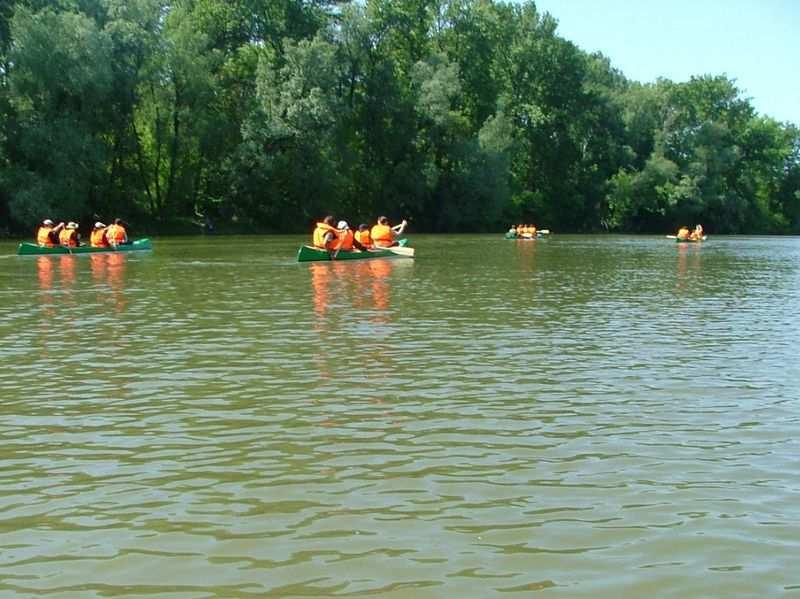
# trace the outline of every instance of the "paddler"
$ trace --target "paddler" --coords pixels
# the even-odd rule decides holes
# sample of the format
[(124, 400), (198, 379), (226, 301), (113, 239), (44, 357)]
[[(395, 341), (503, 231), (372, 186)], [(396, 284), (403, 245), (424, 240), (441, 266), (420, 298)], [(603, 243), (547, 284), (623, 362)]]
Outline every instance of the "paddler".
[(681, 240), (685, 240), (689, 238), (690, 234), (689, 230), (686, 226), (682, 226), (678, 231), (676, 235), (677, 239)]
[(317, 222), (312, 236), (312, 240), (314, 247), (331, 251), (336, 250), (336, 242), (338, 235), (337, 229), (333, 226), (334, 220), (333, 216), (327, 215), (321, 222)]
[(343, 220), (338, 222), (337, 227), (337, 240), (335, 244), (336, 251), (353, 251), (354, 247), (360, 251), (366, 251), (367, 247), (360, 243), (356, 238), (353, 232), (349, 227), (346, 221)]
[(79, 227), (77, 223), (70, 221), (59, 233), (59, 242), (62, 247), (77, 247), (80, 242), (80, 236), (78, 232)]
[(372, 248), (374, 245), (370, 235), (370, 229), (368, 225), (364, 223), (359, 225), (358, 229), (355, 233), (355, 240), (359, 242), (363, 246), (367, 249)]
[(382, 216), (378, 218), (377, 224), (372, 227), (370, 235), (375, 247), (389, 247), (399, 245), (397, 239), (404, 231), (408, 223), (404, 219), (400, 225), (390, 226), (387, 216)]
[(704, 235), (704, 231), (701, 224), (697, 224), (694, 230), (691, 232), (690, 237), (691, 240), (698, 241), (702, 240)]
[(98, 221), (94, 225), (93, 229), (90, 235), (90, 247), (109, 247), (110, 245), (106, 236), (106, 226), (104, 223)]
[(59, 233), (64, 227), (64, 223), (60, 222), (56, 227), (50, 218), (43, 220), (40, 226), (38, 227), (36, 235), (37, 244), (42, 247), (54, 247), (59, 245)]
[(116, 218), (111, 225), (108, 226), (106, 230), (106, 238), (110, 246), (115, 247), (119, 245), (126, 244), (128, 243), (128, 238), (126, 230), (122, 223), (121, 219)]

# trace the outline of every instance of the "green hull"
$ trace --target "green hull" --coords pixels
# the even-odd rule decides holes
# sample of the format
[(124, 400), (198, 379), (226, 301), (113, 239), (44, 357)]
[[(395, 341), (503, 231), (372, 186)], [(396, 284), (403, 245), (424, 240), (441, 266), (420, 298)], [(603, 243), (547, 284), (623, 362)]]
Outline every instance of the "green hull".
[(699, 243), (707, 240), (707, 236), (704, 236), (700, 239), (688, 239), (690, 238), (682, 239), (678, 239), (676, 236), (676, 242), (679, 243)]
[(115, 248), (107, 247), (101, 247), (81, 246), (69, 248), (59, 246), (53, 247), (41, 247), (34, 243), (24, 242), (20, 243), (17, 253), (19, 255), (58, 255), (77, 254), (100, 253), (128, 252), (135, 251), (152, 250), (152, 243), (148, 238), (136, 240), (129, 244), (120, 245)]
[[(304, 245), (298, 250), (298, 262), (323, 261), (361, 260), (365, 259), (406, 257), (395, 253), (388, 249), (371, 250), (365, 252), (357, 251), (341, 251), (333, 257), (333, 253), (310, 246)], [(406, 247), (408, 239), (402, 239), (398, 242), (401, 247)]]

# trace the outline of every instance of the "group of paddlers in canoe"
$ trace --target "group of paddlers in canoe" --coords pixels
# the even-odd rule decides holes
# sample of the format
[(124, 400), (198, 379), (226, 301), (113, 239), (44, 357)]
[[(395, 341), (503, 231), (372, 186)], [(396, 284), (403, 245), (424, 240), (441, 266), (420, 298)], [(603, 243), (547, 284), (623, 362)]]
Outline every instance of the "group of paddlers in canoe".
[(705, 239), (705, 236), (703, 228), (701, 224), (697, 224), (695, 228), (691, 231), (685, 226), (680, 227), (675, 237), (677, 241), (701, 241)]
[[(50, 219), (44, 219), (37, 229), (36, 236), (36, 243), (41, 247), (65, 247), (70, 248), (82, 246), (79, 230), (79, 224), (72, 221), (65, 223), (60, 221), (57, 225)], [(95, 223), (90, 233), (89, 246), (100, 248), (107, 247), (111, 248), (129, 243), (126, 229), (120, 219), (115, 219), (109, 226), (99, 221)]]
[(312, 244), (316, 248), (330, 252), (349, 252), (368, 251), (373, 249), (393, 247), (398, 245), (398, 240), (405, 230), (408, 221), (404, 220), (398, 225), (391, 226), (387, 217), (383, 216), (378, 218), (376, 224), (371, 227), (366, 224), (359, 225), (358, 229), (353, 231), (345, 220), (341, 220), (334, 226), (334, 217), (329, 215), (317, 222), (312, 235)]

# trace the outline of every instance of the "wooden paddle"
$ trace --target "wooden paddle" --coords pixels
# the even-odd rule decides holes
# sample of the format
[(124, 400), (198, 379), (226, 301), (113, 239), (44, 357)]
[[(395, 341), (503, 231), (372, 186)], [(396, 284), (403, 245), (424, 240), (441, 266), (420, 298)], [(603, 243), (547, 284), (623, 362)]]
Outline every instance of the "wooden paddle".
[(415, 253), (414, 248), (407, 247), (401, 246), (392, 246), (385, 248), (381, 248), (389, 251), (397, 255), (402, 256), (409, 257), (413, 258)]

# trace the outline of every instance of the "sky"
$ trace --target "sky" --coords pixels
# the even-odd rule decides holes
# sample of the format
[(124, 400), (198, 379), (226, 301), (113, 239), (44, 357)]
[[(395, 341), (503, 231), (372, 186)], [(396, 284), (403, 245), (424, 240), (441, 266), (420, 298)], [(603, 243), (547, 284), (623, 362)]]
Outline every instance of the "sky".
[(534, 0), (539, 12), (549, 12), (559, 23), (556, 33), (588, 52), (600, 51), (629, 79), (645, 83), (663, 77), (676, 82), (686, 81), (693, 75), (724, 75), (733, 80), (759, 114), (800, 125), (800, 0)]

